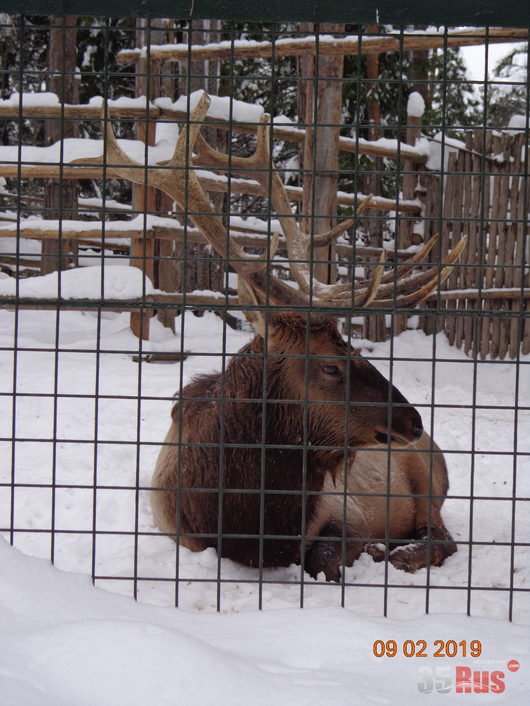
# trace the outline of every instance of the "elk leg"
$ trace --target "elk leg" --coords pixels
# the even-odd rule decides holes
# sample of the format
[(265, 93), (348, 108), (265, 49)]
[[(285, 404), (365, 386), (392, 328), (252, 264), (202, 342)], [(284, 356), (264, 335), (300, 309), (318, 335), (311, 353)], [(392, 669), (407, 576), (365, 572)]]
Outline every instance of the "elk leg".
[[(341, 573), (340, 569), (342, 565), (351, 566), (361, 553), (363, 548), (361, 541), (352, 541), (348, 535), (345, 541), (342, 523), (335, 521), (330, 521), (322, 529), (319, 537), (305, 553), (305, 569), (311, 577), (316, 579), (320, 573), (324, 572), (326, 581), (332, 581), (339, 582), (341, 578)], [(326, 541), (326, 537), (334, 538)], [(343, 543), (345, 545), (343, 556)]]
[[(397, 568), (412, 573), (428, 565), (441, 566), (446, 558), (456, 552), (457, 548), (441, 517), (441, 508), (448, 490), (448, 480), (446, 464), (439, 448), (425, 433), (416, 448), (423, 448), (427, 453), (408, 455), (406, 462), (407, 475), (410, 485), (411, 495), (415, 496), (415, 529), (410, 543), (392, 548), (388, 554), (388, 560)], [(382, 561), (386, 556), (386, 549), (384, 545), (367, 545), (366, 549), (375, 561)]]
[(457, 547), (446, 527), (432, 527), (429, 540), (428, 531), (426, 527), (422, 529), (418, 538), (420, 541), (400, 546), (389, 553), (389, 561), (397, 568), (412, 573), (420, 569), (425, 567), (429, 564), (433, 566), (441, 566), (446, 558), (456, 552)]
[(396, 568), (412, 573), (428, 565), (441, 566), (446, 558), (458, 550), (456, 545), (447, 529), (443, 525), (439, 527), (433, 527), (429, 536), (427, 527), (422, 528), (419, 532), (418, 541), (399, 546), (393, 549), (387, 554), (385, 547), (382, 543), (372, 543), (366, 545), (365, 550), (377, 562), (383, 561), (386, 557)]

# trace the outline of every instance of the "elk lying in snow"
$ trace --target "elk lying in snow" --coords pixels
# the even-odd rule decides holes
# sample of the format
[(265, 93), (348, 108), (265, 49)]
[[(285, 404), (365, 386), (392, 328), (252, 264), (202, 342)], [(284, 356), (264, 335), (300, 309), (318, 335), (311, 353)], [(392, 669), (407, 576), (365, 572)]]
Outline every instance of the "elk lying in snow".
[[(181, 544), (195, 551), (216, 546), (221, 555), (250, 566), (286, 566), (304, 559), (305, 568), (313, 577), (324, 571), (327, 580), (339, 580), (341, 564), (351, 565), (369, 542), (368, 550), (378, 559), (385, 557), (375, 542), (415, 539), (423, 541), (393, 550), (388, 558), (396, 566), (411, 572), (426, 565), (430, 550), (432, 563), (438, 565), (456, 549), (439, 513), (448, 485), (444, 458), (435, 445), (431, 475), (429, 465), (430, 439), (423, 431), (420, 415), (388, 381), (366, 360), (352, 353), (331, 319), (315, 317), (307, 330), (303, 319), (295, 314), (277, 314), (270, 317), (266, 358), (263, 337), (257, 336), (231, 359), (224, 374), (201, 375), (185, 387), (171, 414), (173, 421), (160, 454), (153, 479), (152, 506), (156, 524), (167, 534), (179, 533)], [(387, 479), (390, 442), (390, 488)], [(426, 541), (430, 533), (433, 543), (430, 547)], [(348, 538), (344, 545), (335, 538)]]
[[(335, 320), (325, 315), (292, 313), (297, 308), (383, 305), (411, 306), (428, 296), (447, 275), (464, 246), (464, 240), (453, 250), (442, 272), (433, 267), (420, 274), (413, 269), (427, 255), (434, 241), (430, 241), (417, 256), (386, 275), (381, 261), (372, 277), (352, 293), (350, 284), (325, 285), (311, 278), (307, 263), (310, 237), (298, 230), (278, 174), (269, 165), (267, 126), (260, 125), (255, 155), (245, 159), (215, 152), (198, 133), (209, 102), (205, 95), (191, 116), (190, 127), (182, 131), (171, 161), (176, 170), (149, 168), (147, 180), (190, 209), (190, 218), (216, 250), (238, 272), (241, 297), (258, 304), (268, 300), (279, 309), (269, 315), (264, 339), (264, 318), (253, 318), (258, 335), (230, 360), (224, 373), (198, 376), (185, 387), (172, 412), (172, 423), (155, 468), (151, 497), (154, 519), (160, 529), (196, 552), (212, 546), (223, 556), (249, 566), (285, 566), (298, 561), (314, 578), (323, 571), (327, 580), (339, 580), (341, 565), (350, 565), (365, 548), (378, 561), (387, 555), (392, 565), (412, 572), (428, 564), (439, 565), (457, 549), (441, 518), (441, 507), (449, 486), (443, 454), (423, 429), (420, 415), (392, 385), (366, 360), (355, 353), (340, 334)], [(248, 256), (234, 241), (226, 253), (226, 228), (214, 213), (193, 169), (185, 170), (193, 149), (198, 150), (193, 163), (212, 168), (255, 169), (254, 177), (271, 192), (271, 200), (284, 232), (291, 271), (298, 285), (296, 289), (266, 272), (266, 261)], [(143, 184), (146, 174), (119, 149), (111, 130), (107, 129), (107, 171)], [(350, 224), (346, 223), (312, 240), (318, 247), (329, 242)], [(275, 237), (270, 250), (278, 248)]]

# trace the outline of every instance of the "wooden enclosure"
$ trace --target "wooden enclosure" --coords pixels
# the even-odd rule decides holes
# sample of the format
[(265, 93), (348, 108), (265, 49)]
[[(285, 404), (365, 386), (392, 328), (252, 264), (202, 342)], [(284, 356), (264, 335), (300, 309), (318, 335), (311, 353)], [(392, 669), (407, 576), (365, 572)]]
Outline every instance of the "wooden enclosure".
[[(241, 43), (228, 48), (214, 41), (215, 26), (205, 33), (198, 22), (188, 45), (168, 44), (165, 30), (146, 32), (146, 20), (138, 21), (137, 48), (120, 52), (120, 65), (136, 67), (136, 94), (144, 104), (120, 106), (109, 101), (102, 114), (114, 124), (121, 120), (134, 121), (137, 141), (155, 147), (157, 129), (171, 121), (183, 125), (189, 117), (188, 95), (201, 88), (214, 95), (219, 91), (219, 61), (281, 56), (298, 57), (299, 125), (277, 119), (272, 125), (272, 141), (293, 144), (297, 155), (297, 183), (285, 186), (294, 212), (314, 235), (330, 228), (340, 217), (352, 215), (367, 193), (372, 193), (368, 224), (357, 221), (349, 236), (336, 246), (314, 249), (314, 267), (321, 281), (352, 280), (371, 269), (384, 248), (394, 260), (403, 258), (429, 236), (440, 234), (440, 245), (433, 253), (434, 262), (441, 262), (464, 234), (469, 238), (464, 258), (438, 293), (431, 295), (425, 306), (437, 312), (420, 318), (425, 331), (443, 330), (451, 343), (481, 357), (502, 358), (530, 352), (529, 287), (529, 243), (528, 128), (508, 131), (468, 130), (460, 143), (424, 132), (421, 115), (410, 114), (396, 132), (398, 140), (385, 140), (375, 126), (368, 139), (346, 136), (340, 113), (344, 57), (355, 55), (368, 61), (366, 80), (378, 80), (378, 58), (391, 52), (419, 51), (525, 39), (528, 31), (490, 28), (450, 32), (444, 35), (378, 36), (382, 29), (373, 25), (361, 36), (344, 36), (344, 25), (319, 28), (325, 35), (315, 35), (308, 24), (307, 35), (275, 42)], [(159, 302), (158, 317), (171, 327), (181, 306), (238, 305), (236, 291), (227, 286), (223, 261), (212, 255), (199, 232), (189, 226), (185, 213), (175, 214), (168, 198), (147, 184), (133, 187), (132, 203), (99, 208), (100, 221), (87, 220), (85, 207), (76, 201), (76, 181), (106, 178), (105, 167), (90, 165), (91, 156), (74, 164), (64, 139), (71, 135), (59, 125), (75, 126), (75, 119), (99, 121), (102, 108), (77, 103), (71, 86), (51, 82), (50, 86), (58, 96), (57, 104), (20, 99), (0, 102), (0, 120), (35, 121), (45, 119), (52, 142), (62, 145), (60, 160), (26, 159), (22, 148), (17, 161), (0, 158), (0, 176), (10, 181), (1, 198), (22, 204), (25, 196), (18, 184), (46, 180), (44, 220), (26, 219), (5, 214), (0, 222), (0, 237), (19, 243), (30, 240), (42, 243), (42, 260), (23, 256), (18, 245), (0, 255), (5, 271), (14, 276), (69, 268), (84, 247), (112, 251), (140, 269), (160, 292), (113, 303), (115, 309), (131, 310), (131, 325), (138, 337), (149, 338), (149, 318)], [(272, 228), (266, 217), (259, 223), (233, 219), (229, 199), (238, 194), (257, 199), (268, 195), (250, 175), (223, 175), (201, 171), (200, 178), (216, 209), (225, 217), (230, 235), (243, 246), (264, 253), (269, 246)], [(210, 115), (204, 128), (211, 145), (225, 145), (236, 136), (255, 135), (257, 121), (239, 120), (229, 112), (226, 116)], [(363, 175), (365, 189), (340, 189), (337, 175), (343, 155), (371, 160)], [(378, 341), (388, 335), (383, 312), (366, 317), (363, 335)], [(395, 194), (390, 197), (379, 193), (383, 163), (395, 174)], [(53, 303), (7, 296), (4, 305), (49, 306)], [(407, 328), (408, 317), (403, 313), (395, 318), (394, 334)], [(66, 38), (76, 30), (66, 21), (59, 28)], [(390, 240), (384, 223), (396, 220), (395, 232)], [(270, 265), (281, 271), (282, 239), (278, 259)], [(377, 124), (377, 102), (368, 107)], [(171, 73), (178, 68), (179, 87)], [(174, 105), (176, 89), (183, 102)], [(65, 66), (59, 57), (51, 67)]]

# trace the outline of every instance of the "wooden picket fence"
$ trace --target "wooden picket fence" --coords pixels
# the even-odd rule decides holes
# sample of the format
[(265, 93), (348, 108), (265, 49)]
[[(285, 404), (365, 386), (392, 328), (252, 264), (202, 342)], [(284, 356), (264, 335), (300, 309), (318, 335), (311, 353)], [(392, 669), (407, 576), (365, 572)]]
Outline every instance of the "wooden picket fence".
[[(437, 318), (438, 328), (446, 333), (451, 344), (484, 358), (488, 355), (492, 358), (516, 357), (519, 352), (530, 353), (530, 318), (520, 313), (530, 310), (529, 259), (530, 236), (528, 226), (530, 184), (528, 177), (528, 135), (522, 133), (475, 130), (467, 133), (465, 146), (456, 151), (448, 147), (447, 166), (440, 176), (426, 173), (421, 177), (426, 196), (424, 213), (426, 234), (442, 233), (442, 259), (464, 234), (468, 234), (468, 245), (459, 266), (455, 268), (444, 287), (445, 291), (437, 304), (440, 314)], [(432, 324), (425, 319), (425, 330), (431, 330)]]

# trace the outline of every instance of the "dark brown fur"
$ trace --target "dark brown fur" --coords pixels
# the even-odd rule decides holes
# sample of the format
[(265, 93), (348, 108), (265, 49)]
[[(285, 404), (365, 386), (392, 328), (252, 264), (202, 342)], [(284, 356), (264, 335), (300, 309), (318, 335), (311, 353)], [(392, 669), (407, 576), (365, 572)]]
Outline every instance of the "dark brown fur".
[[(156, 525), (193, 551), (215, 546), (222, 556), (250, 566), (285, 566), (303, 559), (312, 576), (324, 571), (327, 579), (339, 579), (341, 563), (352, 564), (369, 538), (385, 538), (386, 486), (388, 451), (380, 445), (390, 433), (394, 445), (402, 449), (422, 438), (420, 445), (429, 451), (419, 414), (393, 386), (366, 360), (354, 354), (341, 337), (333, 320), (322, 318), (312, 322), (308, 344), (306, 324), (295, 314), (278, 314), (270, 318), (269, 347), (265, 358), (263, 338), (257, 336), (231, 359), (223, 374), (200, 375), (187, 385), (172, 412), (172, 425), (160, 454), (153, 480), (152, 504)], [(438, 512), (448, 487), (443, 455), (437, 454), (433, 470), (432, 491), (441, 498), (392, 500), (391, 539), (422, 538), (427, 526), (443, 528), (448, 536), (441, 543), (443, 557), (433, 552), (432, 563), (438, 563), (455, 550)], [(402, 480), (390, 492), (429, 494), (428, 454), (392, 450), (392, 476)], [(372, 500), (364, 493), (350, 501), (344, 526), (344, 461), (348, 462), (348, 491), (353, 491), (358, 473), (369, 475), (356, 481), (367, 488), (381, 474)], [(400, 556), (394, 563), (407, 570), (419, 568), (418, 552), (426, 555), (422, 543), (407, 567)], [(374, 543), (369, 548), (376, 561), (383, 558)], [(332, 538), (345, 536), (351, 539), (344, 547)], [(392, 427), (388, 429), (389, 401), (392, 405)], [(379, 445), (380, 451), (354, 451)], [(338, 450), (314, 448), (338, 446)], [(326, 539), (302, 539), (302, 535)]]

